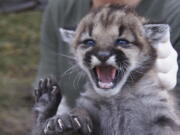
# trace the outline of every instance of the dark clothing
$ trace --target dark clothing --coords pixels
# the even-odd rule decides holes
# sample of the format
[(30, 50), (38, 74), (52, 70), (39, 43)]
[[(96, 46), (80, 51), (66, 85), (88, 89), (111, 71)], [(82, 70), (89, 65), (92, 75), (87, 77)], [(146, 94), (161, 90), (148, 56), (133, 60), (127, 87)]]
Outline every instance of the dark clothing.
[(48, 0), (0, 0), (0, 13), (7, 13), (16, 12), (20, 12), (28, 10), (42, 9), (41, 10), (45, 8), (48, 2)]
[[(59, 30), (60, 27), (70, 29), (75, 29), (80, 20), (87, 14), (91, 7), (91, 0), (53, 0), (50, 1), (45, 13), (43, 23), (41, 43), (41, 58), (39, 70), (38, 79), (46, 76), (51, 75), (55, 76), (60, 81), (60, 85), (63, 91), (63, 93), (67, 98), (70, 105), (73, 105), (75, 99), (79, 94), (82, 89), (82, 86), (84, 79), (79, 80), (77, 73), (70, 74), (65, 72), (72, 66), (69, 61), (72, 61), (66, 57), (62, 56), (63, 54), (70, 55), (68, 50), (68, 45), (63, 42), (60, 35)], [(139, 14), (148, 18), (153, 21), (166, 21), (171, 27), (171, 40), (173, 45), (179, 53), (180, 51), (180, 27), (177, 25), (180, 25), (180, 0), (143, 0), (136, 9)], [(179, 78), (177, 82), (180, 82)]]

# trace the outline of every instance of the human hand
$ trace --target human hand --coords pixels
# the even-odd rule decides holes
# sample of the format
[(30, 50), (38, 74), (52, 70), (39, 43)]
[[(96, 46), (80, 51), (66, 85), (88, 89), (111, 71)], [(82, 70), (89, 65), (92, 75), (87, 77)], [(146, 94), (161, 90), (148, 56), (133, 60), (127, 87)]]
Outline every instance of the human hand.
[(156, 46), (155, 48), (157, 52), (157, 59), (155, 65), (155, 69), (157, 72), (159, 80), (163, 88), (168, 89), (166, 90), (171, 90), (176, 86), (177, 80), (178, 63), (177, 62), (177, 53), (173, 47), (170, 41), (170, 32), (168, 32), (163, 40), (157, 45)]

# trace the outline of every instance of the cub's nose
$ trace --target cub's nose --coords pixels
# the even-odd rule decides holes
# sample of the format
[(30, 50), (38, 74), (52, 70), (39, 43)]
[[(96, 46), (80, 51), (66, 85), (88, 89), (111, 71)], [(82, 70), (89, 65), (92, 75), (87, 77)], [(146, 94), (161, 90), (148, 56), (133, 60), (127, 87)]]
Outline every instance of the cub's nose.
[(97, 54), (98, 59), (102, 62), (106, 62), (111, 55), (112, 54), (108, 51), (99, 51)]

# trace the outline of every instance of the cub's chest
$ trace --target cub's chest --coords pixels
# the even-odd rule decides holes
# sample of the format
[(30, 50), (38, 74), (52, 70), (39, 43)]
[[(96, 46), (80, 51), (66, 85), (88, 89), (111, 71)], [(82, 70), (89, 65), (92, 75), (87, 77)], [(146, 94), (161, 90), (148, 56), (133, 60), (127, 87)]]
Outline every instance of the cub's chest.
[(111, 100), (111, 102), (107, 101), (110, 103), (104, 103), (100, 105), (99, 106), (99, 111), (96, 115), (96, 118), (98, 114), (98, 117), (99, 125), (98, 125), (94, 127), (95, 129), (96, 134), (105, 135), (129, 135), (130, 132), (133, 133), (137, 132), (135, 133), (141, 134), (145, 129), (150, 128), (149, 123), (150, 119), (150, 111), (147, 106), (143, 105), (142, 103), (137, 100), (119, 100), (117, 101)]

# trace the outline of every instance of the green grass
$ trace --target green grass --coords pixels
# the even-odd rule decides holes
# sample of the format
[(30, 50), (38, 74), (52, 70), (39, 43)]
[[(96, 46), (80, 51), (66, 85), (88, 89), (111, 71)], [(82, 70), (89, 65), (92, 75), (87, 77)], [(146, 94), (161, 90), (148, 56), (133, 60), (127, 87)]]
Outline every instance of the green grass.
[(39, 48), (40, 28), (42, 12), (33, 11), (16, 14), (0, 14), (0, 109), (0, 135), (22, 135), (29, 131), (31, 127), (31, 111), (33, 100), (31, 91), (32, 87), (32, 84), (34, 80), (36, 75), (39, 58)]

